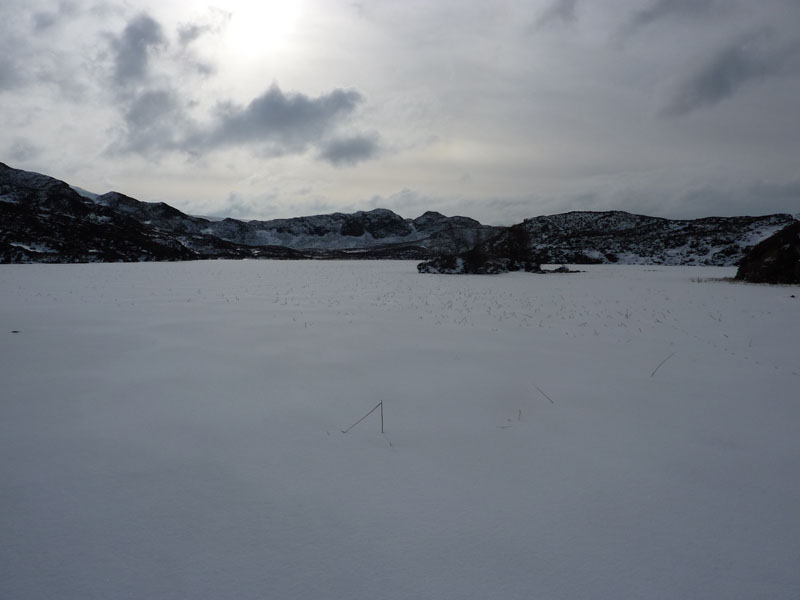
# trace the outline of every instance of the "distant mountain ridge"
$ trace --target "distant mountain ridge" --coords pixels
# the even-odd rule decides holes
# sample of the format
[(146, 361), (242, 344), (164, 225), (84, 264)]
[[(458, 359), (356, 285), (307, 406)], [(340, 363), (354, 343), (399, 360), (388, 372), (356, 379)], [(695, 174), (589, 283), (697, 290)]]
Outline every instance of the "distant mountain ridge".
[(544, 263), (591, 263), (735, 265), (751, 247), (796, 219), (786, 213), (759, 217), (715, 217), (693, 220), (672, 220), (617, 211), (597, 212), (573, 212), (532, 218), (510, 228), (486, 226), (468, 217), (447, 217), (431, 210), (414, 219), (406, 219), (386, 209), (262, 221), (216, 220), (188, 215), (167, 204), (142, 202), (118, 192), (95, 195), (45, 175), (14, 169), (0, 162), (0, 263), (50, 262), (94, 262), (188, 260), (223, 258), (392, 258), (427, 259), (439, 256), (456, 256), (473, 249), (487, 255), (499, 255), (523, 231), (527, 254)]
[(386, 209), (262, 221), (242, 221), (228, 218), (218, 221), (188, 215), (165, 203), (142, 202), (118, 192), (96, 195), (73, 189), (66, 183), (41, 174), (17, 170), (0, 163), (0, 262), (97, 262), (206, 259), (219, 258), (398, 258), (423, 259), (437, 254), (461, 252), (496, 235), (504, 228), (488, 226), (466, 217), (449, 217), (430, 211), (415, 219), (405, 219)]

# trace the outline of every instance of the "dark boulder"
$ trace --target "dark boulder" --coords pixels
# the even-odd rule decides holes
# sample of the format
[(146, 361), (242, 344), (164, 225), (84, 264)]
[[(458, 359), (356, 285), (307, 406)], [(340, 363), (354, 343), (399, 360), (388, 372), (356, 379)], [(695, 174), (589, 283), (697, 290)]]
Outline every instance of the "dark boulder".
[(756, 245), (742, 260), (736, 275), (736, 279), (757, 283), (796, 284), (800, 284), (800, 221), (797, 221)]

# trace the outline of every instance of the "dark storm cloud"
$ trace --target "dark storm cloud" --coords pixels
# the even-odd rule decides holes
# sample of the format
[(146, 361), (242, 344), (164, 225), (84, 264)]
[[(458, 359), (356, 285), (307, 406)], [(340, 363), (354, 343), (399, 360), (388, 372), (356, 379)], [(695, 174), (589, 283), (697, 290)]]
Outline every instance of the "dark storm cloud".
[(568, 23), (576, 21), (576, 7), (578, 0), (555, 0), (548, 8), (544, 10), (536, 20), (533, 26), (533, 30), (539, 30), (554, 23)]
[(310, 144), (317, 144), (340, 122), (351, 114), (364, 99), (358, 91), (338, 89), (314, 98), (299, 93), (285, 94), (274, 83), (266, 92), (243, 107), (227, 102), (218, 106), (215, 127), (194, 135), (191, 144), (209, 149), (226, 146), (245, 144), (256, 144), (275, 145), (286, 151), (302, 151)]
[(372, 135), (359, 135), (343, 138), (335, 138), (324, 143), (319, 154), (319, 158), (328, 162), (335, 166), (352, 166), (360, 162), (373, 158), (378, 154), (379, 150), (378, 136), (374, 134)]
[(167, 41), (160, 24), (148, 15), (142, 14), (130, 21), (120, 36), (111, 39), (111, 45), (114, 55), (114, 81), (121, 85), (143, 80), (146, 76), (151, 50), (165, 45)]
[(678, 116), (687, 114), (697, 109), (715, 105), (732, 96), (748, 83), (787, 73), (796, 70), (800, 61), (800, 41), (776, 44), (769, 32), (757, 32), (737, 39), (722, 48), (697, 70), (682, 80), (662, 111), (666, 116)]

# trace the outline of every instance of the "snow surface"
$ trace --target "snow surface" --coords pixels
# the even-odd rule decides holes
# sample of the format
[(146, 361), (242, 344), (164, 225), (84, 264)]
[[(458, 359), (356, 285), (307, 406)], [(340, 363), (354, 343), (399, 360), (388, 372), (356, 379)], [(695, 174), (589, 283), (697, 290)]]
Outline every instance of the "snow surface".
[[(417, 274), (414, 262), (218, 262), (0, 266), (0, 377), (0, 599), (223, 598), (515, 599), (636, 598), (797, 599), (800, 595), (800, 399), (799, 288), (734, 284), (717, 278), (734, 274), (731, 268), (596, 266), (571, 275), (438, 276)], [(380, 435), (377, 411), (347, 434), (341, 433), (380, 401), (385, 403), (386, 435)]]

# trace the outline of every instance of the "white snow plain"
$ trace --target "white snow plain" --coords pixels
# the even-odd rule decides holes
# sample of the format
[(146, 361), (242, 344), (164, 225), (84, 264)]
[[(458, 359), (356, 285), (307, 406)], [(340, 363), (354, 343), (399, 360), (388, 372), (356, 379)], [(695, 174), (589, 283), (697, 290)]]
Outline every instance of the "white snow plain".
[[(734, 269), (614, 266), (586, 267), (586, 273), (562, 275), (441, 276), (416, 274), (415, 262), (221, 262), (0, 266), (0, 599), (436, 598), (441, 599), (797, 599), (800, 595), (800, 297), (800, 287), (735, 284), (721, 279)], [(346, 434), (340, 433), (381, 401), (385, 402), (385, 435), (377, 412)]]

